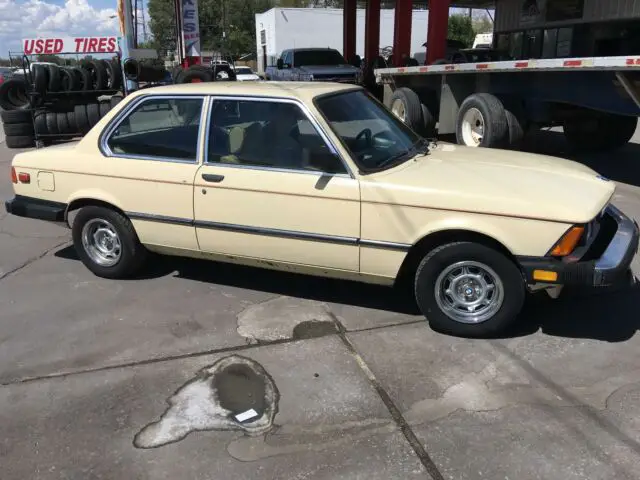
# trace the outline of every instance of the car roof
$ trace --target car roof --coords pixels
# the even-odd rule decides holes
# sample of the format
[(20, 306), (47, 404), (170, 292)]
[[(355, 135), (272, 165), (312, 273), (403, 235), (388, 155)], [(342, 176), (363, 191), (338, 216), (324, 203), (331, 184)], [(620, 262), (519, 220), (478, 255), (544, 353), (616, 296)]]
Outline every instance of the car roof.
[(326, 94), (337, 93), (362, 88), (355, 85), (347, 85), (325, 82), (250, 82), (217, 81), (219, 82), (210, 82), (179, 84), (147, 88), (135, 92), (130, 96), (151, 95), (205, 95), (244, 96), (258, 96), (272, 98), (285, 98), (309, 101), (318, 96)]

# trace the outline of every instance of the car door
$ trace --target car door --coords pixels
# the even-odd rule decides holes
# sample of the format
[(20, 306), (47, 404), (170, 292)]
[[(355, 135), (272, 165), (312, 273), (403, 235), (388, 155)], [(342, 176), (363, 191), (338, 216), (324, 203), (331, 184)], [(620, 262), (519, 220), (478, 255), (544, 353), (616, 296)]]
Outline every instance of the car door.
[(124, 109), (107, 128), (101, 139), (101, 151), (108, 158), (100, 165), (99, 185), (93, 186), (110, 193), (114, 204), (121, 208), (132, 221), (142, 242), (147, 244), (191, 250), (198, 250), (193, 221), (193, 182), (200, 165), (200, 154), (199, 150), (204, 103), (205, 96), (171, 96), (145, 95)]
[(194, 204), (197, 236), (201, 250), (214, 253), (339, 270), (355, 271), (359, 270), (360, 204), (359, 183), (352, 175), (315, 120), (301, 104), (291, 100), (246, 97), (236, 98), (212, 98), (205, 162), (195, 179)]

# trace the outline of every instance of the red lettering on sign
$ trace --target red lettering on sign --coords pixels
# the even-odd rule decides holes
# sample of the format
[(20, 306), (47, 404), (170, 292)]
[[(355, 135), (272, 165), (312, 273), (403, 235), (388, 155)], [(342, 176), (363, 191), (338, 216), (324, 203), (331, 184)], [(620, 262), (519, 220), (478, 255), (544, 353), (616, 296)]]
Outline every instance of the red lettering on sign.
[(108, 39), (108, 45), (107, 47), (109, 52), (115, 52), (116, 50), (116, 39), (112, 37)]
[(104, 37), (103, 37), (99, 39), (98, 46), (98, 51), (102, 53), (106, 52), (106, 43), (107, 39)]
[(63, 40), (61, 39), (55, 39), (54, 44), (54, 53), (57, 53), (55, 54), (62, 52), (64, 44)]
[(45, 40), (45, 49), (44, 53), (49, 54), (53, 53), (53, 46), (54, 40), (50, 38)]
[(88, 44), (87, 49), (91, 51), (96, 51), (97, 49), (98, 39), (96, 38), (91, 38), (88, 40)]
[(33, 52), (35, 41), (33, 40), (25, 40), (23, 49), (25, 54), (29, 55), (30, 54)]
[(81, 45), (84, 39), (81, 37), (77, 38), (74, 38), (75, 46), (75, 51), (77, 52), (82, 52)]
[(36, 40), (36, 46), (34, 50), (34, 53), (38, 54), (43, 53), (44, 45), (44, 41), (43, 39), (40, 39)]

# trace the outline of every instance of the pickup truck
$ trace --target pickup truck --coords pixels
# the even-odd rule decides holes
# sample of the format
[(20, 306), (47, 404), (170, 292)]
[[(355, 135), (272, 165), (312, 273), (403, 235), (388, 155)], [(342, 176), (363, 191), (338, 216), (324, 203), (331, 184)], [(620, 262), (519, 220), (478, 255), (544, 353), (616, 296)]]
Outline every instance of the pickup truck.
[(360, 69), (347, 63), (343, 56), (336, 49), (324, 48), (285, 49), (278, 60), (276, 66), (267, 67), (265, 71), (266, 80), (289, 81), (317, 81), (359, 84), (362, 80), (362, 74)]

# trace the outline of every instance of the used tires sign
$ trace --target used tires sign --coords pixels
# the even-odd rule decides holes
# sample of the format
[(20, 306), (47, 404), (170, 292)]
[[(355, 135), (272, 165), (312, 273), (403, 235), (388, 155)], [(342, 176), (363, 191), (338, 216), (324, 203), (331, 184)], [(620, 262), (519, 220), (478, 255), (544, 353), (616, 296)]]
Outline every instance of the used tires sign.
[(118, 50), (118, 37), (112, 36), (104, 37), (59, 37), (37, 38), (28, 38), (22, 40), (23, 52), (28, 55), (35, 54), (85, 53), (116, 53)]

